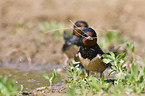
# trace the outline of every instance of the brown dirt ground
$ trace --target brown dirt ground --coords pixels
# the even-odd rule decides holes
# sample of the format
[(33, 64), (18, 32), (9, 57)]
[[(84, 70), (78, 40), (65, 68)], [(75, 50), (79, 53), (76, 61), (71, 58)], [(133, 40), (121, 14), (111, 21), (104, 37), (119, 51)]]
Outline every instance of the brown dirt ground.
[[(84, 20), (88, 22), (91, 26), (100, 29), (114, 29), (120, 32), (122, 36), (129, 36), (131, 40), (136, 46), (136, 53), (142, 55), (144, 51), (145, 47), (144, 40), (145, 42), (145, 34), (144, 30), (145, 26), (145, 1), (143, 0), (105, 0), (70, 0), (72, 1), (64, 0), (8, 0), (0, 0), (0, 56), (1, 60), (7, 59), (9, 60), (13, 60), (13, 58), (18, 58), (22, 60), (20, 61), (24, 61), (26, 56), (29, 61), (29, 59), (41, 61), (41, 64), (47, 64), (45, 63), (54, 64), (62, 64), (65, 58), (62, 54), (61, 49), (63, 42), (64, 42), (62, 37), (59, 41), (54, 41), (52, 37), (53, 37), (53, 33), (46, 34), (42, 34), (41, 29), (40, 31), (39, 24), (42, 22), (46, 22), (53, 21), (62, 22), (69, 25), (70, 24), (69, 20), (75, 21), (80, 20)], [(17, 25), (23, 22), (25, 26), (21, 28), (18, 28)], [(36, 39), (37, 36), (37, 41)]]

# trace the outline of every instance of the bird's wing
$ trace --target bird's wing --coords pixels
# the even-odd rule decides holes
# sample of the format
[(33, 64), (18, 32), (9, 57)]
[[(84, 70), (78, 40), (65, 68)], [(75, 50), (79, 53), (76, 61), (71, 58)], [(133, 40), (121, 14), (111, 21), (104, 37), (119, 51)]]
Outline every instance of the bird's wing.
[(71, 38), (71, 35), (66, 31), (64, 31), (63, 36), (64, 40), (67, 40)]

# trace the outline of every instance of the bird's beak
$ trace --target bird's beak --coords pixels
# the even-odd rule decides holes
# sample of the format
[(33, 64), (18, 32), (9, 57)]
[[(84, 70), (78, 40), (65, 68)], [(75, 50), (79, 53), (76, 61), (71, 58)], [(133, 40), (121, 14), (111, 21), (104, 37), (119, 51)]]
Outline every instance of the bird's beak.
[(92, 40), (94, 39), (90, 36), (86, 37), (87, 40)]

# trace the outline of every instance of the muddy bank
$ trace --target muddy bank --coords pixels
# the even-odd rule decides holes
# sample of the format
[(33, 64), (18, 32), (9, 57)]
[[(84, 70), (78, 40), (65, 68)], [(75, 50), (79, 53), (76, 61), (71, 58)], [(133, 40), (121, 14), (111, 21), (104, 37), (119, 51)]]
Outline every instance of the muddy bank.
[[(121, 37), (129, 36), (131, 41), (135, 44), (136, 49), (136, 53), (144, 57), (145, 41), (144, 37), (145, 35), (144, 29), (145, 23), (144, 24), (145, 12), (144, 14), (145, 6), (144, 8), (145, 0), (131, 0), (127, 1), (123, 0), (119, 1), (112, 0), (108, 1), (102, 0), (96, 0), (88, 1), (90, 0), (85, 0), (85, 2), (81, 0), (80, 1), (74, 0), (70, 2), (66, 0), (60, 0), (62, 1), (54, 0), (45, 1), (47, 0), (41, 0), (37, 1), (33, 0), (30, 1), (26, 0), (18, 1), (20, 0), (0, 0), (0, 12), (1, 10), (0, 17), (0, 59), (3, 60), (8, 59), (6, 60), (12, 61), (14, 58), (20, 61), (28, 61), (29, 63), (33, 61), (39, 61), (43, 64), (63, 64), (65, 58), (62, 54), (61, 49), (63, 42), (62, 33), (57, 41), (54, 40), (53, 36), (56, 32), (47, 32), (49, 33), (44, 35), (40, 27), (40, 24), (45, 22), (56, 21), (60, 23), (65, 23), (66, 27), (72, 25), (69, 20), (71, 20), (74, 22), (77, 20), (86, 20), (90, 25), (92, 27), (96, 28), (97, 31), (105, 29), (114, 29), (121, 33)], [(99, 33), (100, 36), (104, 33)], [(49, 27), (46, 31), (50, 30)]]
[[(6, 62), (8, 63), (6, 64), (7, 63), (0, 64), (0, 68), (1, 72), (0, 75), (4, 76), (6, 75), (8, 76), (8, 80), (15, 80), (15, 86), (22, 87), (22, 91), (24, 92), (26, 91), (31, 92), (31, 91), (36, 89), (40, 87), (47, 86), (49, 86), (49, 81), (43, 77), (43, 74), (46, 73), (50, 76), (52, 75), (52, 71), (55, 69), (59, 68), (59, 69), (63, 67), (60, 65), (51, 65), (51, 64), (43, 66), (37, 65), (38, 66), (34, 65), (29, 66), (24, 63), (23, 64), (23, 65), (19, 63), (19, 65), (14, 64)], [(57, 73), (56, 77), (54, 81), (53, 87), (57, 87), (65, 85), (63, 83), (63, 81), (65, 77), (65, 75)]]

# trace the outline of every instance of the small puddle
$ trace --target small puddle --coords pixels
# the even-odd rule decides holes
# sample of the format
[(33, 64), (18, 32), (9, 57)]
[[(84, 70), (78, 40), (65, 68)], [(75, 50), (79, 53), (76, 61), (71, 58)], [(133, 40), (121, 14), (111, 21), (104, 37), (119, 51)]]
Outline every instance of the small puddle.
[[(23, 91), (30, 91), (40, 87), (49, 86), (49, 84), (48, 80), (46, 80), (43, 76), (44, 73), (46, 73), (50, 76), (52, 75), (52, 71), (55, 69), (61, 68), (62, 70), (63, 66), (64, 65), (51, 64), (41, 65), (41, 63), (34, 63), (30, 65), (27, 64), (29, 63), (22, 63), (18, 62), (14, 63), (10, 63), (5, 61), (6, 62), (1, 63), (0, 66), (0, 75), (6, 75), (8, 76), (8, 80), (16, 79), (14, 80), (16, 80), (16, 84), (14, 85), (18, 86), (22, 86), (23, 84)], [(65, 74), (57, 74), (55, 79), (53, 83), (54, 84), (53, 87), (58, 86), (64, 86), (63, 81), (65, 78)], [(105, 76), (109, 75), (108, 74), (108, 68), (104, 73)]]
[[(23, 85), (23, 91), (28, 91), (33, 90), (37, 88), (45, 86), (49, 86), (49, 84), (48, 80), (46, 80), (43, 76), (44, 73), (47, 73), (50, 77), (52, 74), (53, 69), (62, 68), (63, 68), (62, 65), (56, 65), (52, 64), (44, 65), (33, 64), (30, 66), (29, 67), (27, 63), (17, 63), (19, 64), (15, 63), (4, 62), (0, 64), (0, 75), (6, 75), (8, 76), (8, 80), (16, 79), (14, 80), (16, 80), (16, 84), (14, 85), (19, 86)], [(55, 85), (53, 86), (61, 86), (63, 85), (62, 81), (64, 80), (64, 76), (59, 74), (57, 74), (53, 84)]]

